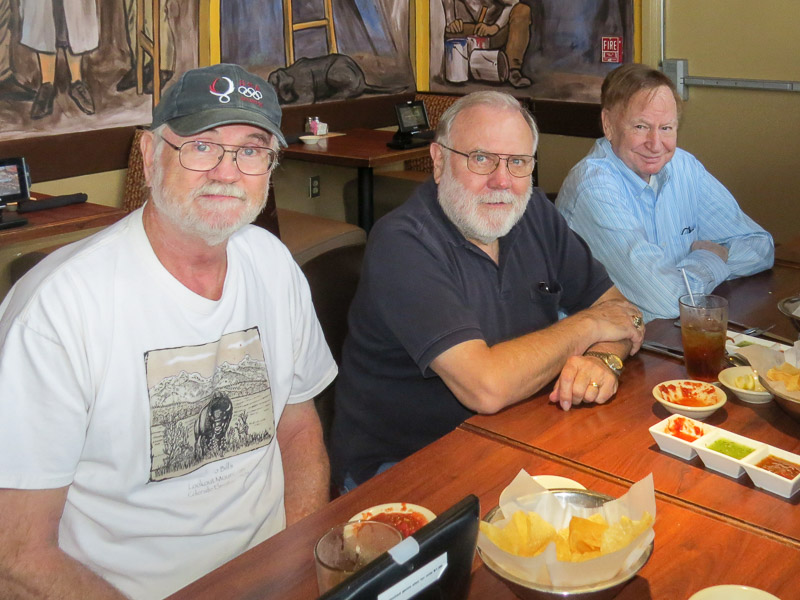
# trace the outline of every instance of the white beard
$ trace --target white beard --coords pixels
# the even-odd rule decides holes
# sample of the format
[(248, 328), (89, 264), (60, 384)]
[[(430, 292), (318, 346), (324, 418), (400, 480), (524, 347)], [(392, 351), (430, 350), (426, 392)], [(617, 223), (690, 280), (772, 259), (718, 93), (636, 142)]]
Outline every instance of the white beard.
[[(475, 194), (467, 190), (453, 175), (448, 160), (438, 186), (438, 200), (445, 214), (468, 240), (475, 241), (488, 245), (507, 234), (524, 214), (532, 191), (532, 182), (529, 178), (528, 188), (519, 196), (508, 190), (499, 190), (484, 194)], [(491, 216), (481, 216), (480, 206), (487, 203), (502, 203), (512, 205), (512, 210), (503, 215)], [(497, 167), (504, 168), (504, 164)]]
[[(152, 200), (155, 206), (171, 223), (184, 232), (202, 239), (208, 246), (216, 246), (224, 242), (239, 229), (254, 221), (267, 202), (267, 192), (260, 203), (248, 200), (246, 192), (233, 184), (208, 183), (192, 191), (187, 199), (177, 200), (176, 195), (170, 187), (163, 184), (164, 170), (160, 168), (155, 170), (151, 187)], [(199, 197), (206, 195), (232, 196), (231, 200), (206, 202)], [(232, 220), (231, 211), (241, 210), (242, 202), (246, 205), (238, 218)]]

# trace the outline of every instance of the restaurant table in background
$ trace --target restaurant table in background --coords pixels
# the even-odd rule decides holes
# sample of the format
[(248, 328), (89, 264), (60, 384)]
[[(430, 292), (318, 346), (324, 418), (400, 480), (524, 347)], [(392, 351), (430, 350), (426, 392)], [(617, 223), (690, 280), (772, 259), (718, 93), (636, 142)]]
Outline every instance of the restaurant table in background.
[(282, 151), (285, 158), (337, 166), (356, 167), (358, 171), (358, 224), (368, 232), (373, 224), (373, 168), (429, 155), (429, 147), (425, 146), (402, 150), (389, 149), (386, 145), (392, 138), (394, 132), (369, 129), (353, 129), (344, 131), (342, 135), (334, 135), (324, 138), (317, 144), (292, 143)]
[[(85, 202), (30, 212), (19, 215), (27, 219), (28, 223), (14, 228), (0, 230), (0, 301), (4, 297), (17, 278), (35, 262), (30, 260), (34, 255), (80, 239), (116, 222), (127, 214), (122, 208), (113, 207)], [(38, 197), (48, 197), (43, 194), (32, 194)]]
[[(172, 600), (194, 600), (215, 599), (306, 600), (317, 596), (313, 551), (314, 543), (329, 528), (372, 506), (389, 502), (403, 501), (418, 504), (440, 513), (472, 492), (480, 498), (482, 516), (498, 503), (500, 493), (522, 468), (533, 474), (559, 475), (573, 479), (590, 489), (618, 497), (627, 492), (628, 484), (585, 468), (550, 459), (528, 449), (514, 446), (460, 428), (423, 449), (397, 465), (171, 596)], [(616, 598), (623, 600), (664, 599), (685, 599), (701, 588), (724, 583), (748, 585), (762, 589), (787, 600), (796, 592), (796, 570), (788, 565), (800, 566), (800, 550), (716, 517), (686, 508), (679, 503), (658, 499), (655, 527), (655, 549), (647, 564)], [(470, 599), (513, 600), (514, 594), (475, 557)]]
[(27, 212), (23, 215), (28, 221), (27, 225), (5, 230), (0, 230), (0, 244), (5, 245), (22, 242), (26, 242), (60, 234), (72, 233), (89, 229), (110, 225), (126, 215), (125, 211), (121, 208), (113, 207), (85, 202), (60, 207), (31, 212)]

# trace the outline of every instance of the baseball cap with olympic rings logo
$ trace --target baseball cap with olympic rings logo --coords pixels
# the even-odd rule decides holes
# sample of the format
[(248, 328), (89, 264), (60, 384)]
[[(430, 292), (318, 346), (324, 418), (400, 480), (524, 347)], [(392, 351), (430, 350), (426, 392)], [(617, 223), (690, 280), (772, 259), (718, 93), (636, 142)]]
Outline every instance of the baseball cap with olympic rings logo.
[(282, 146), (287, 145), (280, 128), (282, 114), (274, 88), (268, 82), (237, 65), (224, 63), (186, 71), (175, 83), (168, 87), (153, 111), (152, 130), (165, 123), (177, 134), (186, 137), (221, 125), (236, 124), (247, 124), (263, 129), (276, 136)]

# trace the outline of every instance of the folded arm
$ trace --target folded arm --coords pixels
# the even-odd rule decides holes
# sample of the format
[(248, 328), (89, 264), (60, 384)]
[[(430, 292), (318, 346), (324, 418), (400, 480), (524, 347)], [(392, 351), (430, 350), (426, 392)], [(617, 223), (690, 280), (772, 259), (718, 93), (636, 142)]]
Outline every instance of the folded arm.
[[(576, 373), (570, 376), (570, 389), (575, 391), (568, 393), (566, 384), (562, 385), (564, 398), (569, 396), (569, 405), (582, 401), (604, 402), (617, 388), (610, 383), (597, 390), (590, 383), (596, 378), (615, 377), (599, 359), (581, 356), (589, 347), (616, 353), (624, 358), (628, 353), (637, 351), (643, 338), (643, 330), (633, 326), (633, 317), (640, 314), (637, 308), (628, 302), (612, 287), (589, 308), (559, 321), (544, 329), (490, 347), (482, 340), (472, 340), (458, 344), (445, 351), (433, 360), (431, 367), (442, 379), (462, 404), (476, 412), (490, 414), (531, 396), (551, 381), (567, 366)], [(585, 373), (587, 378), (583, 390), (578, 390), (583, 374), (578, 382), (574, 382), (578, 373)], [(592, 388), (591, 392), (599, 394), (591, 398), (586, 396), (586, 387)], [(573, 393), (581, 397), (572, 399)]]
[(3, 591), (3, 597), (18, 600), (35, 600), (56, 599), (60, 600), (107, 599), (125, 599), (124, 595), (88, 568), (64, 553), (58, 546), (58, 526), (65, 503), (68, 487), (48, 490), (30, 490), (0, 489), (0, 587)]
[(574, 190), (575, 200), (559, 206), (572, 228), (588, 242), (594, 256), (604, 264), (615, 283), (625, 297), (642, 309), (647, 320), (678, 316), (678, 298), (685, 293), (685, 283), (680, 269), (684, 269), (693, 293), (709, 293), (726, 279), (756, 273), (771, 266), (774, 252), (771, 236), (742, 212), (729, 192), (698, 163), (693, 164), (694, 180), (684, 188), (674, 183), (675, 190), (662, 192), (654, 209), (648, 206), (645, 198), (633, 198), (625, 183), (606, 174), (592, 173), (599, 181), (587, 179)]
[(283, 462), (285, 486), (284, 498), (287, 526), (329, 503), (330, 470), (327, 453), (323, 442), (322, 429), (313, 399), (305, 402), (287, 405), (281, 417), (277, 430), (277, 437), (281, 452)]

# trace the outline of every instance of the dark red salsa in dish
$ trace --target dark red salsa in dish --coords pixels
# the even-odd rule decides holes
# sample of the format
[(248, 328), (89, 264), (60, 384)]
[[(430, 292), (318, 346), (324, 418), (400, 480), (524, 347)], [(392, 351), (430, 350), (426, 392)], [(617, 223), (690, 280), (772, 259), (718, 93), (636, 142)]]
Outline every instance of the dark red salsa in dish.
[(800, 465), (784, 459), (775, 456), (770, 454), (755, 465), (760, 468), (790, 480), (793, 480), (800, 472)]

